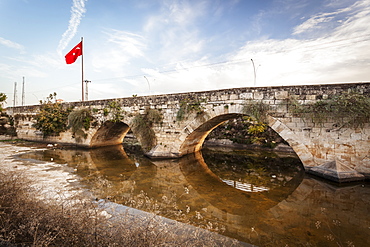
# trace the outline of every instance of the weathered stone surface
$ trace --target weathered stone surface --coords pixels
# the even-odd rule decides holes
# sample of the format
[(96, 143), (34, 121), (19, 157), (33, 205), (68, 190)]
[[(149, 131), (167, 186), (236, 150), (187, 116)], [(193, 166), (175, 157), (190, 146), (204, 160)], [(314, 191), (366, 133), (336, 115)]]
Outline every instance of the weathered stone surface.
[(365, 176), (352, 169), (341, 162), (336, 160), (335, 160), (325, 163), (325, 164), (308, 169), (308, 173), (310, 173), (330, 180), (338, 182), (349, 182), (360, 181), (365, 179)]
[[(73, 139), (71, 131), (63, 132), (60, 136), (44, 138), (33, 126), (39, 106), (29, 106), (8, 108), (6, 112), (14, 118), (18, 137), (25, 140), (67, 143), (89, 147), (119, 144), (127, 132), (132, 126), (135, 115), (144, 113), (147, 108), (156, 109), (160, 112), (163, 118), (162, 122), (151, 127), (155, 135), (154, 146), (146, 153), (149, 157), (158, 158), (170, 158), (179, 157), (200, 150), (207, 135), (222, 122), (239, 117), (246, 114), (243, 110), (245, 106), (263, 102), (269, 106), (267, 114), (268, 125), (280, 135), (292, 147), (299, 157), (307, 170), (317, 167), (316, 171), (326, 174), (347, 167), (366, 176), (370, 175), (370, 123), (366, 124), (360, 128), (335, 127), (330, 119), (320, 124), (294, 116), (289, 110), (289, 99), (294, 99), (302, 103), (314, 103), (323, 98), (352, 90), (370, 95), (370, 83), (350, 83), (344, 84), (311, 85), (276, 87), (240, 88), (210, 91), (136, 97), (115, 99), (125, 112), (121, 124), (111, 128), (104, 127), (112, 118), (111, 113), (105, 116), (102, 112), (112, 100), (97, 100), (85, 102), (73, 102), (63, 103), (67, 107), (82, 108), (87, 107), (98, 110), (93, 113), (98, 125), (89, 130), (85, 139)], [(198, 103), (201, 110), (186, 113), (181, 120), (177, 119), (177, 115), (180, 109), (181, 102), (189, 102)], [(340, 170), (339, 175), (325, 177), (335, 180), (344, 176), (358, 177), (355, 172)], [(318, 166), (336, 160), (336, 166), (332, 168)], [(145, 137), (140, 133), (134, 133), (141, 143)]]

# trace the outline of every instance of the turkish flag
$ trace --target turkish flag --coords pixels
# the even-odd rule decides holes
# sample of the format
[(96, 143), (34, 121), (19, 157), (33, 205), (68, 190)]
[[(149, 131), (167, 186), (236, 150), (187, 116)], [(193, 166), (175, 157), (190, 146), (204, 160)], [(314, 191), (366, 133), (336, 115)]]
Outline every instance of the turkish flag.
[(67, 64), (71, 64), (75, 62), (77, 60), (78, 56), (82, 55), (82, 41), (74, 47), (70, 52), (65, 55), (65, 59)]

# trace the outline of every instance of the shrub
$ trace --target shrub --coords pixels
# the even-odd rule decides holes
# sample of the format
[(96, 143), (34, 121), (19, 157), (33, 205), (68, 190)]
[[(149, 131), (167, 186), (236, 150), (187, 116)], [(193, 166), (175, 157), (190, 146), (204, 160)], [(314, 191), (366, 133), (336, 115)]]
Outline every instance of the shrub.
[(248, 104), (244, 105), (242, 112), (247, 115), (253, 118), (257, 121), (261, 123), (265, 123), (267, 119), (267, 113), (269, 109), (269, 106), (266, 104), (265, 103), (256, 101), (257, 102), (252, 102), (252, 104)]
[(62, 132), (66, 131), (68, 127), (67, 125), (68, 115), (72, 109), (64, 107), (61, 103), (53, 103), (52, 100), (57, 97), (55, 92), (54, 94), (50, 94), (46, 101), (40, 101), (41, 104), (39, 112), (36, 116), (36, 124), (33, 126), (38, 130), (42, 131), (44, 137), (47, 136), (59, 135)]
[(156, 140), (155, 134), (152, 128), (154, 123), (160, 123), (162, 120), (162, 116), (160, 112), (158, 110), (152, 109), (147, 108), (144, 114), (137, 114), (134, 118), (132, 122), (132, 127), (133, 131), (138, 138), (140, 139), (142, 146), (143, 149), (147, 151), (151, 149), (155, 144)]
[(202, 99), (190, 100), (188, 97), (180, 102), (180, 107), (177, 113), (176, 119), (178, 120), (176, 121), (180, 121), (184, 120), (186, 115), (194, 112), (198, 115), (202, 114), (204, 112), (204, 108), (201, 104), (207, 101), (204, 99)]
[(124, 116), (123, 117), (124, 112), (121, 107), (120, 103), (116, 100), (113, 100), (109, 102), (108, 107), (103, 109), (103, 115), (105, 116), (109, 116), (107, 115), (111, 114), (111, 121), (114, 122), (119, 122), (124, 119), (123, 118)]
[(330, 119), (335, 122), (333, 123), (341, 127), (361, 127), (366, 123), (370, 123), (370, 97), (356, 92), (347, 92), (342, 94), (333, 96), (330, 98), (324, 100), (320, 100), (312, 104), (300, 104), (295, 100), (291, 100), (291, 110), (296, 116), (304, 118), (309, 119), (315, 123), (321, 124)]
[(3, 104), (3, 102), (5, 102), (7, 98), (7, 97), (4, 93), (0, 93), (0, 112), (4, 111), (3, 110), (2, 106)]
[(90, 129), (91, 122), (93, 119), (90, 109), (86, 108), (82, 108), (84, 109), (76, 110), (71, 112), (68, 117), (68, 121), (69, 125), (67, 126), (72, 129), (71, 130), (76, 139), (78, 140), (82, 138), (86, 138), (87, 136), (88, 135), (84, 132)]

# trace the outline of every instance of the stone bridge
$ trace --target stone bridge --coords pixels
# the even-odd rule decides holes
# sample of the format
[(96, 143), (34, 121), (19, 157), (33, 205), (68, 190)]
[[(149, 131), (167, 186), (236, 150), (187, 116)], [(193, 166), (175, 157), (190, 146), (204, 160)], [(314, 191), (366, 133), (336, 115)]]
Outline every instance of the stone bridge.
[(362, 125), (354, 127), (340, 125), (332, 118), (328, 117), (318, 122), (294, 111), (300, 105), (309, 105), (351, 92), (355, 92), (366, 97), (370, 96), (370, 83), (349, 83), (347, 84), (335, 84), (294, 86), (239, 88), (209, 91), (159, 95), (65, 103), (61, 104), (66, 108), (70, 107), (75, 111), (85, 108), (90, 110), (93, 120), (91, 126), (82, 137), (77, 138), (76, 134), (69, 130), (61, 133), (57, 136), (44, 137), (42, 132), (36, 130), (33, 125), (40, 106), (29, 106), (8, 108), (7, 113), (13, 116), (18, 138), (26, 140), (73, 144), (86, 147), (96, 147), (120, 144), (130, 129), (142, 145), (147, 156), (153, 158), (176, 158), (201, 150), (204, 140), (211, 131), (225, 121), (247, 115), (262, 119), (289, 144), (299, 157), (307, 171), (340, 182), (345, 181), (362, 180), (370, 176), (370, 128), (369, 119)]

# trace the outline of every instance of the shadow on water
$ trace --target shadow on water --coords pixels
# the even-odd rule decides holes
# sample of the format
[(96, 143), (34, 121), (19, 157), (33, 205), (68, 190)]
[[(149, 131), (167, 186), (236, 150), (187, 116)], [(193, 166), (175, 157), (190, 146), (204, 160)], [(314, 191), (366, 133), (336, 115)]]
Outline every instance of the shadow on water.
[(224, 153), (210, 150), (188, 155), (180, 159), (170, 160), (150, 160), (141, 155), (133, 153), (126, 154), (122, 145), (88, 150), (71, 150), (53, 149), (23, 154), (19, 158), (52, 162), (69, 165), (80, 177), (81, 183), (94, 193), (97, 198), (107, 198), (112, 201), (145, 211), (153, 212), (162, 216), (217, 232), (236, 239), (261, 246), (334, 246), (369, 246), (370, 217), (368, 216), (370, 201), (370, 191), (367, 184), (359, 184), (354, 186), (338, 187), (306, 176), (299, 160), (293, 156), (280, 156), (275, 153), (261, 152), (234, 152)]

